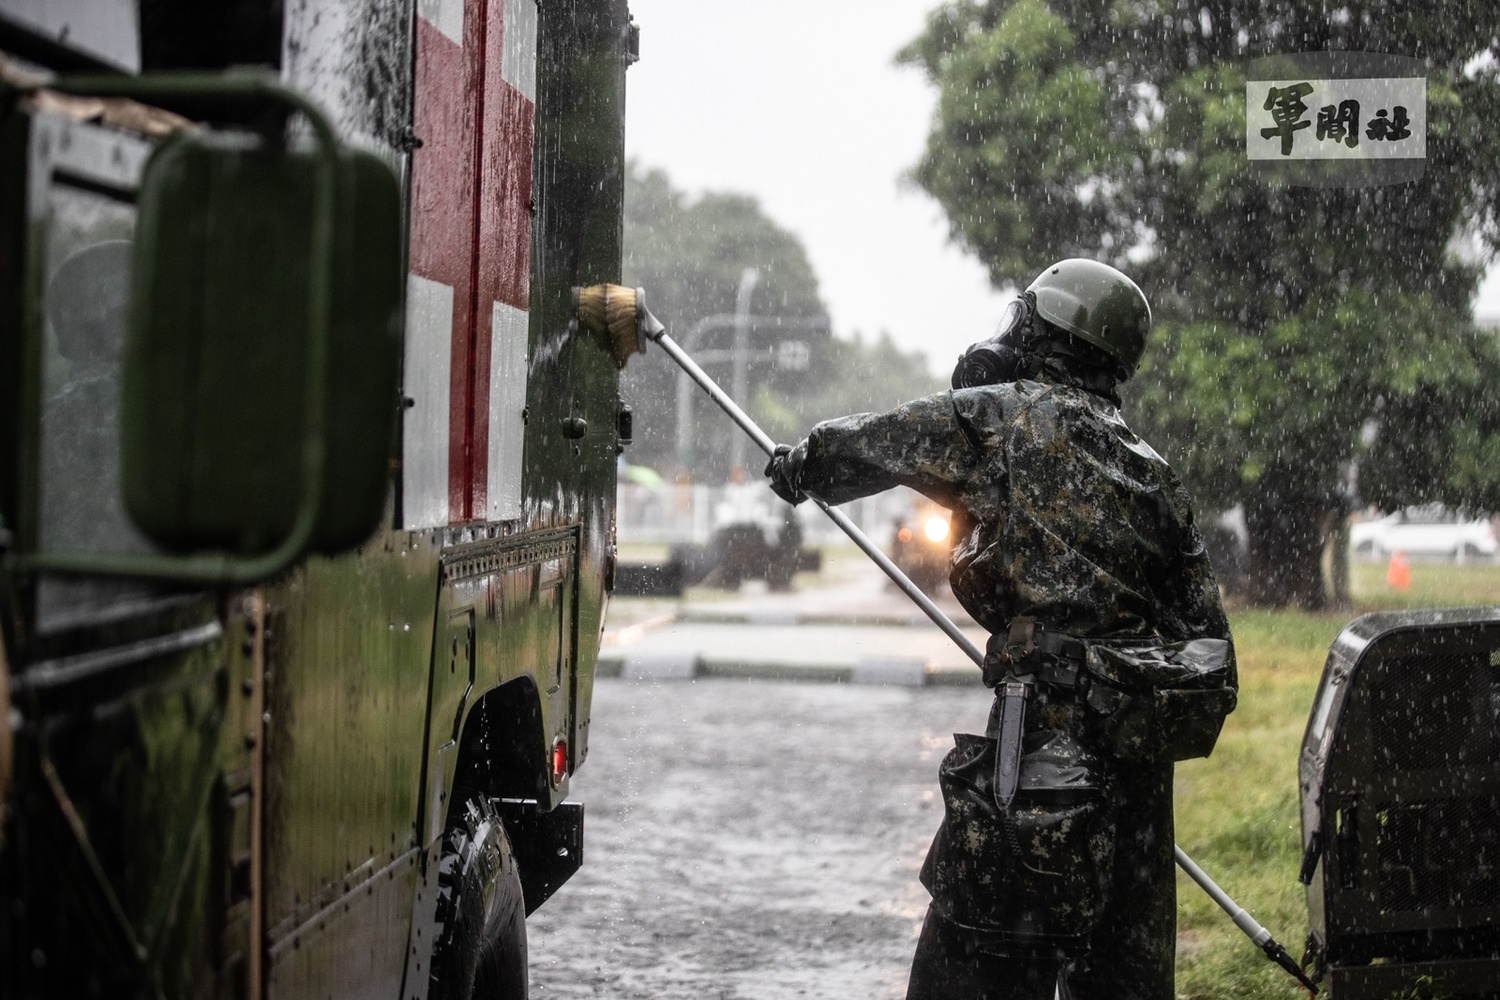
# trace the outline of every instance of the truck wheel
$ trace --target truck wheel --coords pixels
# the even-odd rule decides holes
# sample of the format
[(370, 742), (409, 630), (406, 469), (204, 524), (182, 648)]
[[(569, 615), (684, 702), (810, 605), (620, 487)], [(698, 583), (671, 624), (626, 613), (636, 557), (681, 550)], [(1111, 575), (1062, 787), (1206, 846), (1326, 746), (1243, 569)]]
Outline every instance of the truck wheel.
[(489, 797), (480, 795), (470, 799), (446, 833), (438, 877), (437, 922), (428, 996), (433, 1000), (526, 1000), (528, 988), (525, 906), (517, 865), (503, 826)]

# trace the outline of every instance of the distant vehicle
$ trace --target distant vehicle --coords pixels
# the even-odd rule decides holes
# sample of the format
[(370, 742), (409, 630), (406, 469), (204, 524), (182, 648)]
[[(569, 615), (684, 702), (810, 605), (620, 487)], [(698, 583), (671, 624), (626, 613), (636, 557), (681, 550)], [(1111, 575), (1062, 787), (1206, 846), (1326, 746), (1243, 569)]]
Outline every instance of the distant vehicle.
[(694, 487), (675, 496), (679, 487), (655, 489), (648, 481), (626, 491), (625, 507), (632, 522), (621, 533), (638, 532), (649, 538), (673, 517), (681, 524), (697, 524), (699, 513), (704, 513), (706, 538), (673, 542), (665, 553), (649, 558), (622, 556), (616, 570), (615, 593), (630, 596), (678, 596), (690, 585), (735, 591), (747, 580), (764, 579), (773, 591), (790, 591), (795, 573), (820, 571), (822, 561), (821, 550), (803, 544), (802, 525), (792, 508), (775, 500), (774, 495), (760, 483), (731, 482), (715, 488)]
[(897, 521), (890, 557), (922, 590), (930, 592), (942, 586), (948, 577), (951, 524), (949, 512), (928, 500), (917, 503), (906, 517)]
[(1358, 555), (1381, 559), (1397, 551), (1409, 555), (1448, 556), (1461, 561), (1467, 558), (1494, 556), (1500, 548), (1490, 521), (1485, 518), (1470, 518), (1439, 506), (1410, 507), (1381, 518), (1352, 525), (1350, 535), (1351, 551)]

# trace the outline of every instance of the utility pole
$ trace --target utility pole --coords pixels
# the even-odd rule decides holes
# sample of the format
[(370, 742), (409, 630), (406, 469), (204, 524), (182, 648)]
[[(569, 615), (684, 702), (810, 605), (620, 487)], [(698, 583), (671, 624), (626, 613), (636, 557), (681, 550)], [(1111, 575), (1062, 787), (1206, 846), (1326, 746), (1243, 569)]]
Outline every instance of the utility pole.
[[(750, 341), (751, 329), (767, 326), (780, 330), (814, 330), (827, 332), (831, 324), (827, 315), (789, 317), (779, 316), (758, 316), (749, 312), (752, 294), (761, 277), (758, 268), (748, 267), (743, 269), (737, 292), (735, 313), (715, 314), (701, 318), (682, 338), (683, 346), (705, 363), (732, 361), (731, 383), (737, 398), (747, 398), (749, 393), (749, 370), (753, 350)], [(676, 398), (676, 450), (679, 470), (687, 470), (692, 463), (694, 431), (692, 413), (694, 393), (693, 382), (683, 370), (677, 373)], [(727, 328), (732, 330), (732, 345), (729, 349), (699, 351), (700, 340), (708, 333)], [(735, 468), (748, 478), (746, 443), (744, 437), (736, 436), (732, 442), (731, 459), (731, 477)]]
[[(732, 391), (734, 399), (746, 400), (748, 391), (748, 342), (750, 323), (749, 307), (751, 295), (760, 278), (758, 269), (751, 267), (743, 270), (737, 294), (734, 322)], [(746, 474), (747, 438), (737, 434), (733, 439), (731, 458), (731, 479), (742, 481), (748, 478)]]

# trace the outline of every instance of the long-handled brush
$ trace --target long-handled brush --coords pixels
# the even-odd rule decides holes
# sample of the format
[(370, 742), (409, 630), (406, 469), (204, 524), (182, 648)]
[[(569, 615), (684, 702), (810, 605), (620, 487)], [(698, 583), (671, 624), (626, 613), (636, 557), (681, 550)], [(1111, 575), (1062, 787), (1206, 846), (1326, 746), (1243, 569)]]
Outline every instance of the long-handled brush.
[[(607, 338), (617, 358), (621, 356), (617, 345), (643, 343), (648, 340), (658, 344), (750, 437), (770, 457), (777, 445), (666, 332), (665, 327), (645, 307), (644, 291), (615, 285), (598, 285), (574, 290), (574, 298), (578, 321), (584, 329)], [(815, 495), (811, 500), (923, 610), (925, 614), (977, 664), (982, 664), (984, 654), (842, 511), (827, 504)]]
[[(598, 285), (574, 290), (574, 306), (581, 327), (606, 339), (619, 364), (635, 351), (643, 351), (646, 340), (658, 344), (732, 418), (769, 457), (778, 446), (667, 333), (663, 324), (646, 309), (644, 291), (616, 285)], [(832, 520), (982, 670), (984, 654), (930, 598), (917, 586), (840, 510), (811, 495), (809, 499)], [(1229, 914), (1234, 923), (1266, 956), (1296, 978), (1314, 996), (1318, 990), (1277, 941), (1195, 864), (1180, 847), (1174, 847), (1176, 860), (1183, 871)]]

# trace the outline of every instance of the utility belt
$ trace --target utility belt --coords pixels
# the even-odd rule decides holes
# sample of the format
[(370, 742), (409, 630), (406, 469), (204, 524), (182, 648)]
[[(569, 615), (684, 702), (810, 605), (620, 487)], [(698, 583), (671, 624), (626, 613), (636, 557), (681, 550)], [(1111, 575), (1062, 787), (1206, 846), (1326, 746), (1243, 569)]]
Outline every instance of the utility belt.
[[(1077, 955), (1087, 949), (1089, 935), (1108, 900), (1115, 836), (1114, 776), (1120, 762), (1168, 761), (1208, 755), (1235, 700), (1233, 649), (1228, 640), (1208, 639), (1168, 644), (1155, 637), (1095, 640), (1050, 630), (1031, 618), (1017, 618), (1004, 636), (991, 637), (984, 665), (985, 683), (995, 689), (997, 702), (990, 734), (984, 737), (960, 734), (938, 770), (946, 816), (922, 869), (922, 879), (944, 917), (989, 939), (986, 949), (1014, 955)], [(1027, 707), (1042, 689), (1049, 698), (1068, 698), (1078, 707), (1072, 732), (1027, 724)]]
[(1031, 617), (1018, 617), (1004, 635), (991, 635), (983, 665), (984, 682), (997, 692), (996, 736), (1014, 752), (1019, 746), (1027, 704), (1042, 687), (1052, 696), (1071, 698), (1081, 709), (1080, 738), (1092, 749), (1114, 759), (1126, 761), (1180, 761), (1210, 754), (1227, 715), (1235, 707), (1237, 678), (1231, 641), (1207, 638), (1167, 644), (1157, 637), (1082, 638), (1047, 628)]
[[(1053, 687), (1071, 691), (1076, 687), (1084, 667), (1089, 647), (1095, 641), (1048, 629), (1031, 617), (1017, 617), (1011, 624), (1007, 634), (992, 634), (988, 641), (982, 670), (985, 685), (993, 689), (1005, 680), (1007, 675), (1026, 676)], [(1109, 641), (1126, 643), (1149, 643), (1155, 639)]]

